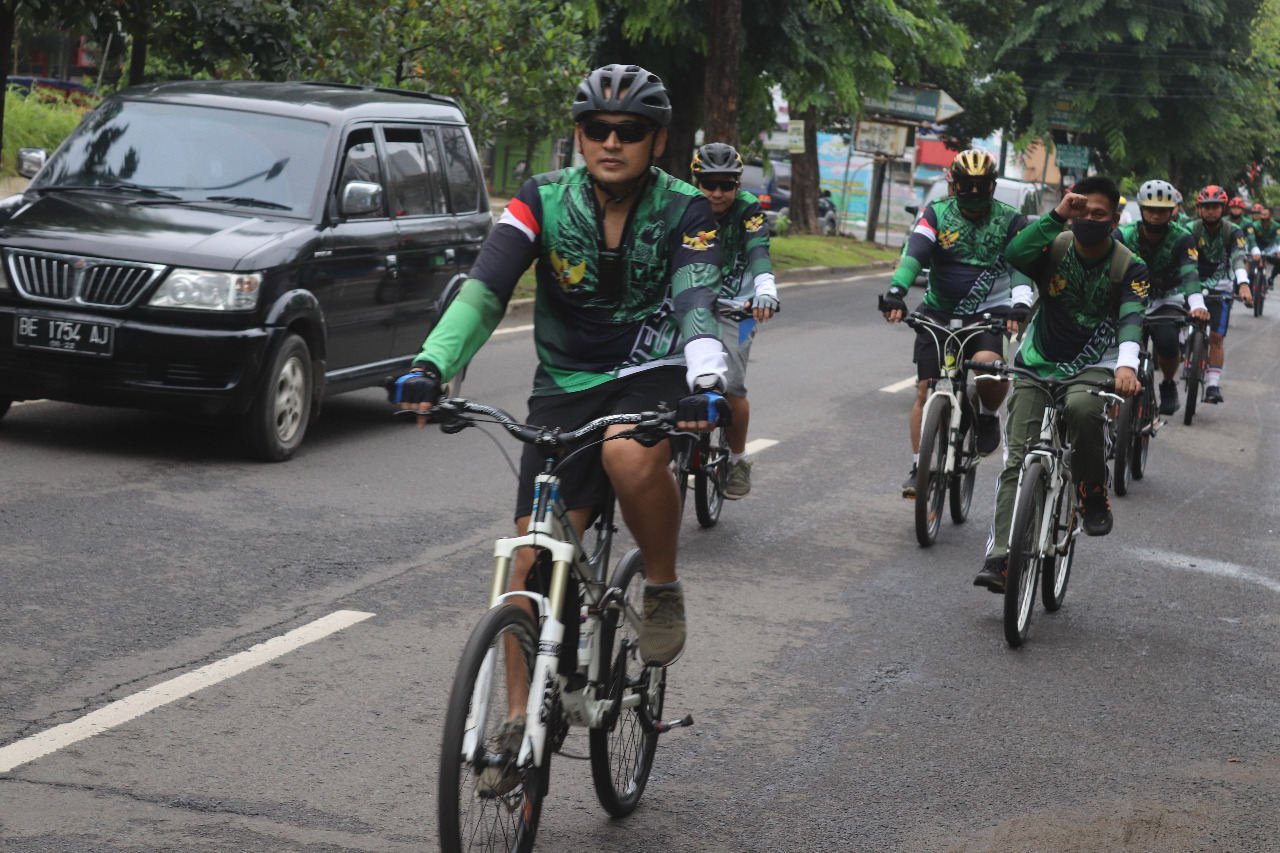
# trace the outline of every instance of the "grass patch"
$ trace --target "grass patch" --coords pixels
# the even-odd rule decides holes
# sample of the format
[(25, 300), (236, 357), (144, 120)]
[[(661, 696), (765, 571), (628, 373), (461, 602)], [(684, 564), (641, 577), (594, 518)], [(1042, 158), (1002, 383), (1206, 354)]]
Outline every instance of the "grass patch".
[(0, 176), (16, 176), (16, 161), (18, 149), (22, 147), (43, 147), (51, 154), (78, 124), (80, 119), (94, 104), (78, 105), (60, 98), (47, 96), (37, 92), (25, 96), (12, 89), (5, 93), (4, 135), (0, 166)]

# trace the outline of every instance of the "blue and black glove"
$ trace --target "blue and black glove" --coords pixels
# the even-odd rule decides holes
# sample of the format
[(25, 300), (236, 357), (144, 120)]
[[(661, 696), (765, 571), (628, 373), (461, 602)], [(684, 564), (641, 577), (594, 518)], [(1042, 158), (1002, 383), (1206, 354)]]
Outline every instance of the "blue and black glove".
[(388, 398), (391, 403), (406, 403), (415, 404), (425, 402), (435, 404), (442, 396), (442, 386), (440, 370), (433, 363), (425, 362), (418, 365), (415, 370), (396, 379), (387, 386)]
[(892, 287), (887, 293), (879, 297), (878, 304), (878, 310), (882, 313), (887, 313), (897, 310), (903, 312), (904, 315), (908, 313), (907, 305), (905, 301), (906, 291), (896, 287)]
[(714, 384), (705, 383), (704, 378), (700, 377), (694, 384), (694, 393), (681, 399), (676, 407), (677, 421), (684, 422), (706, 421), (721, 426), (729, 426), (732, 421), (732, 412), (728, 402), (723, 395), (719, 381), (714, 379)]

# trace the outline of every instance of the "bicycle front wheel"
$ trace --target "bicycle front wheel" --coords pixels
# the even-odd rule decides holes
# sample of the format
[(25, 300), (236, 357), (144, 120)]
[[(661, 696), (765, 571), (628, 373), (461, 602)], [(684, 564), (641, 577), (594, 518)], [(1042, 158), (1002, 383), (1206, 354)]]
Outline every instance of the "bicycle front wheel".
[(710, 434), (702, 436), (699, 442), (698, 459), (695, 476), (695, 507), (699, 524), (706, 529), (716, 525), (720, 516), (724, 501), (724, 488), (727, 480), (729, 450), (725, 429), (719, 428)]
[(1253, 287), (1251, 288), (1253, 301), (1253, 312), (1255, 317), (1261, 317), (1263, 313), (1263, 306), (1265, 298), (1266, 284), (1266, 280), (1265, 273), (1260, 269), (1254, 278)]
[(1115, 430), (1113, 446), (1114, 457), (1113, 474), (1113, 483), (1116, 494), (1121, 497), (1127, 494), (1131, 471), (1131, 454), (1133, 442), (1136, 403), (1134, 398), (1129, 398), (1119, 405), (1115, 423)]
[(1064, 601), (1074, 555), (1075, 540), (1078, 530), (1078, 521), (1075, 509), (1074, 491), (1069, 484), (1065, 484), (1058, 493), (1053, 508), (1054, 518), (1052, 523), (1053, 551), (1043, 563), (1043, 575), (1041, 581), (1042, 601), (1047, 612), (1054, 612), (1061, 608)]
[(525, 713), (527, 693), (530, 689), (539, 636), (531, 615), (515, 604), (504, 604), (487, 612), (469, 638), (456, 674), (446, 712), (438, 781), (438, 821), (442, 851), (449, 853), (500, 851), (526, 853), (532, 849), (549, 777), (550, 754), (548, 749), (541, 767), (516, 767), (521, 737), (507, 721)]
[[(619, 704), (618, 712), (609, 725), (589, 730), (590, 757), (594, 787), (601, 805), (613, 817), (624, 817), (635, 809), (646, 786), (656, 749), (658, 735), (653, 725), (660, 720), (665, 692), (665, 667), (643, 667), (638, 653), (638, 630), (619, 610), (610, 609), (602, 621), (599, 651), (608, 675), (603, 681)], [(631, 609), (638, 620), (643, 605), (644, 565), (639, 549), (634, 549), (622, 557), (610, 585), (624, 591), (622, 606)]]
[(681, 514), (683, 514), (687, 496), (690, 472), (690, 467), (693, 455), (694, 440), (688, 436), (681, 435), (670, 439), (672, 458), (669, 467), (675, 479), (679, 494)]
[(1203, 330), (1197, 326), (1193, 331), (1187, 345), (1187, 358), (1185, 378), (1185, 391), (1186, 403), (1184, 411), (1184, 425), (1191, 425), (1199, 398), (1205, 367), (1205, 338)]
[(920, 545), (926, 547), (935, 543), (940, 527), (947, 484), (947, 477), (945, 469), (949, 435), (951, 398), (938, 394), (927, 408), (920, 439), (920, 450), (917, 473), (915, 512), (915, 524), (917, 539)]
[(1047, 489), (1047, 473), (1039, 461), (1032, 461), (1026, 468), (1017, 494), (1011, 531), (1004, 602), (1004, 633), (1010, 647), (1019, 647), (1025, 642), (1031, 619), (1037, 584), (1043, 561), (1039, 541)]
[(1141, 480), (1144, 476), (1149, 453), (1152, 430), (1157, 411), (1156, 395), (1154, 385), (1154, 377), (1148, 376), (1144, 381), (1143, 391), (1135, 398), (1137, 407), (1136, 430), (1134, 435), (1130, 469), (1133, 480)]
[(966, 521), (971, 504), (979, 456), (977, 452), (976, 439), (976, 423), (974, 418), (968, 418), (969, 424), (961, 423), (961, 433), (956, 451), (956, 470), (950, 478), (949, 491), (949, 504), (951, 516), (954, 523), (959, 524)]

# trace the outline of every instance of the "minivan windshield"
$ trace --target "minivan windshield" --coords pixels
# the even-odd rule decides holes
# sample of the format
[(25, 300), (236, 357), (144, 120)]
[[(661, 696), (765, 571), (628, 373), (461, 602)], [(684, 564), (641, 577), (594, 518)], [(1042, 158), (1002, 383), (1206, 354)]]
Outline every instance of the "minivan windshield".
[(329, 129), (324, 123), (239, 110), (118, 99), (107, 101), (87, 117), (31, 185), (29, 191), (115, 190), (152, 203), (200, 203), (310, 217)]

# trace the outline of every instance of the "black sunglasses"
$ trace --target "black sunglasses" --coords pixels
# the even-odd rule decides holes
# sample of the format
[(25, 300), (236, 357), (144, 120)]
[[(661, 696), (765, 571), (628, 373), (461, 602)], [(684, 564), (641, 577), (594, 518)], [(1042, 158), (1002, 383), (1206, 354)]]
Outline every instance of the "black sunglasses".
[(595, 119), (579, 122), (585, 136), (590, 140), (597, 142), (606, 142), (612, 133), (616, 133), (619, 143), (632, 144), (643, 141), (651, 133), (652, 125), (642, 122), (628, 122), (614, 123), (602, 120)]
[(739, 184), (738, 180), (721, 180), (699, 179), (698, 185), (705, 190), (712, 191), (732, 192), (736, 190)]
[(987, 178), (957, 178), (954, 183), (955, 189), (959, 192), (966, 192), (975, 191), (986, 192), (991, 190), (994, 185), (994, 180)]

